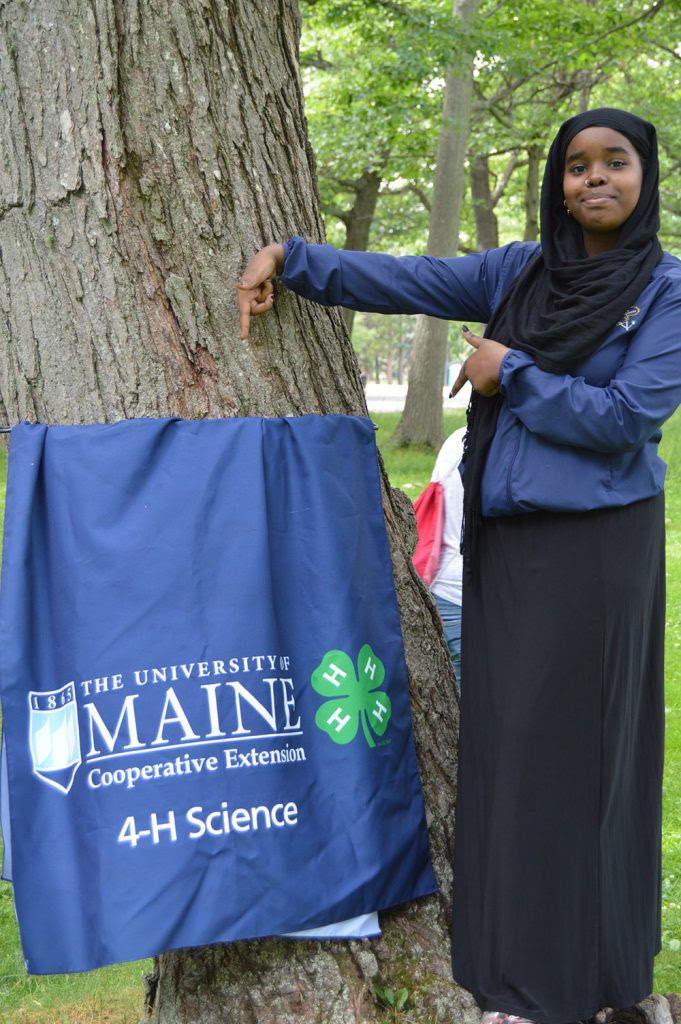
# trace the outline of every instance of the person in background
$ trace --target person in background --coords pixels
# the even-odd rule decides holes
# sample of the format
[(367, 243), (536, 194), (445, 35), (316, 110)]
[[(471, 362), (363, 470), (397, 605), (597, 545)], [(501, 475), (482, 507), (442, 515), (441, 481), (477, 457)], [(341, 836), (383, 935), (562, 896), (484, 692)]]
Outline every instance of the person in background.
[(444, 442), (438, 454), (432, 474), (432, 481), (440, 483), (443, 489), (444, 513), (442, 537), (438, 565), (430, 587), (443, 624), (443, 629), (455, 672), (458, 690), (461, 690), (461, 627), (463, 559), (460, 552), (463, 505), (463, 488), (459, 467), (463, 453), (464, 427), (453, 432)]

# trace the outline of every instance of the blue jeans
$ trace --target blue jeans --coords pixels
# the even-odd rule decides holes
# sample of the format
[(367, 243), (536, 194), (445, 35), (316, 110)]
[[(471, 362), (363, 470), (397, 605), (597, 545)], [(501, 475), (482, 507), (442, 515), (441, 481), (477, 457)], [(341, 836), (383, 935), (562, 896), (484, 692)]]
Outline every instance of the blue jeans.
[(442, 621), (444, 634), (456, 676), (457, 688), (461, 691), (461, 606), (433, 594), (433, 597)]

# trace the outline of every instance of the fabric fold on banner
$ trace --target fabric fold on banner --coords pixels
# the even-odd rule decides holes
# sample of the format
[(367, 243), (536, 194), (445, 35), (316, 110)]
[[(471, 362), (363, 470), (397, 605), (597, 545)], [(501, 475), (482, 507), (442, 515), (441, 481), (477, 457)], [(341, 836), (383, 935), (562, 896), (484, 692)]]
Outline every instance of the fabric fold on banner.
[(281, 419), (133, 420), (111, 425), (64, 427), (22, 424), (12, 430), (6, 503), (0, 619), (0, 689), (4, 713), (0, 818), (6, 848), (2, 876), (11, 877), (27, 970), (33, 974), (80, 971), (178, 948), (275, 935), (343, 937), (378, 934), (376, 911), (435, 891), (413, 742), (402, 641), (381, 500), (373, 424), (363, 417), (307, 416)]

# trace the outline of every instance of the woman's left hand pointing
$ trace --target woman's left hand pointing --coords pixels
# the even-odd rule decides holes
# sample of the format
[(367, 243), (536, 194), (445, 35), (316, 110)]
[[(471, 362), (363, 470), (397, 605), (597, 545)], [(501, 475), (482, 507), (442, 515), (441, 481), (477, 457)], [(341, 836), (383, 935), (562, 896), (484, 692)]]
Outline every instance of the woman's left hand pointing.
[(462, 365), (460, 373), (451, 390), (450, 397), (454, 397), (461, 389), (468, 379), (475, 391), (486, 397), (490, 397), (499, 392), (499, 377), (501, 364), (509, 348), (499, 342), (473, 334), (468, 327), (463, 326), (462, 330), (465, 340), (471, 344), (476, 350)]

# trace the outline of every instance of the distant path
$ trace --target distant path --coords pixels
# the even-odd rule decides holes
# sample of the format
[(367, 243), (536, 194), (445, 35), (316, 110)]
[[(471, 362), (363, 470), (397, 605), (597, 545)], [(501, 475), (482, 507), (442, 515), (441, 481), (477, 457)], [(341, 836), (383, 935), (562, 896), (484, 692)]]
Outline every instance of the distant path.
[[(368, 408), (370, 412), (389, 412), (402, 411), (406, 397), (407, 385), (376, 383), (369, 381), (365, 391)], [(448, 409), (467, 409), (470, 393), (470, 385), (467, 384), (453, 400), (448, 398), (449, 387), (443, 388), (443, 408)]]

